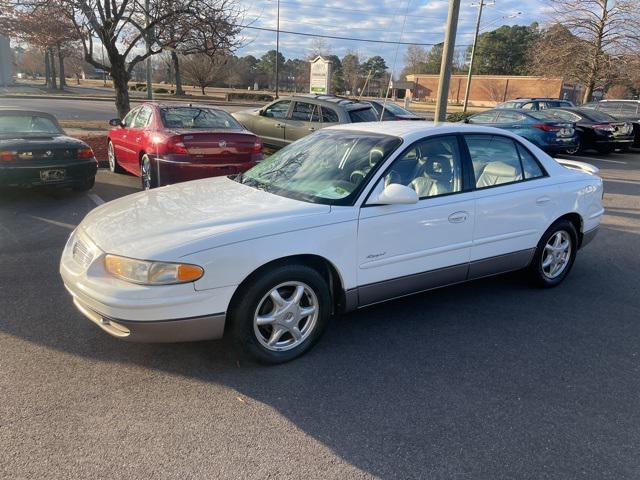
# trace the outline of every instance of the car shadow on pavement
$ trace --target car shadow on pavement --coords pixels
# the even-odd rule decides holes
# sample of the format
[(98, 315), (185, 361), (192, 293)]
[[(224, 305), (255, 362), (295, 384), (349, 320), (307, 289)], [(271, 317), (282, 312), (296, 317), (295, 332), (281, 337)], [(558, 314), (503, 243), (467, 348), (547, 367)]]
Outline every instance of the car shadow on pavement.
[[(638, 312), (622, 274), (607, 268), (611, 256), (581, 250), (573, 272), (561, 287), (550, 290), (531, 289), (522, 273), (514, 273), (421, 294), (372, 307), (335, 319), (315, 349), (292, 363), (269, 368), (244, 361), (225, 341), (164, 345), (129, 344), (110, 338), (76, 312), (60, 281), (47, 287), (48, 317), (37, 316), (31, 304), (42, 296), (38, 272), (17, 272), (19, 259), (4, 258), (3, 282), (20, 282), (24, 301), (6, 302), (1, 332), (74, 355), (102, 362), (105, 369), (132, 365), (222, 385), (235, 391), (247, 409), (263, 404), (277, 411), (299, 429), (319, 441), (349, 463), (379, 478), (449, 478), (460, 475), (476, 478), (523, 478), (535, 470), (542, 477), (569, 478), (576, 471), (603, 471), (620, 460), (615, 455), (631, 455), (623, 449), (608, 457), (594, 453), (612, 440), (605, 431), (613, 421), (622, 436), (635, 426), (623, 427), (616, 419), (627, 399), (633, 397), (635, 385), (610, 385), (611, 369), (628, 367), (625, 356), (636, 346), (629, 338)], [(638, 235), (605, 228), (605, 241), (596, 239), (590, 249), (638, 241)], [(57, 269), (59, 247), (39, 253), (43, 269)], [(637, 250), (635, 260), (618, 268), (638, 269)], [(611, 302), (620, 306), (614, 319), (609, 316)], [(614, 393), (621, 401), (611, 403)]]

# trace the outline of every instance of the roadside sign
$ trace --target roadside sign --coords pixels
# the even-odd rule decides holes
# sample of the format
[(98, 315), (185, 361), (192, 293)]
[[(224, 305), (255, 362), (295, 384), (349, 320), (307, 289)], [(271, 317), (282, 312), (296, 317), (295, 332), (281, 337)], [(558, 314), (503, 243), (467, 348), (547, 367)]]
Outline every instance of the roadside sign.
[(332, 62), (320, 56), (310, 61), (311, 65), (310, 72), (310, 93), (317, 94), (327, 94), (331, 93)]

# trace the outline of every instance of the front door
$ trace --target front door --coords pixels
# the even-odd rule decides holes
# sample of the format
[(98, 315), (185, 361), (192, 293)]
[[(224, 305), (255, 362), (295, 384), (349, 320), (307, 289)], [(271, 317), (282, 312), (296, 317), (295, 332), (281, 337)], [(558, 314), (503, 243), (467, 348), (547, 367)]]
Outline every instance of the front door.
[(255, 121), (256, 128), (254, 133), (258, 134), (266, 145), (279, 148), (285, 146), (285, 123), (288, 117), (288, 113), (290, 108), (291, 100), (281, 100), (266, 107), (260, 117)]
[(421, 140), (408, 147), (385, 172), (373, 192), (381, 191), (386, 184), (397, 183), (412, 187), (418, 194), (419, 200), (416, 204), (404, 205), (383, 205), (367, 204), (361, 208), (359, 219), (358, 242), (358, 269), (359, 303), (365, 305), (391, 298), (465, 280), (469, 261), (475, 215), (475, 192), (469, 190), (465, 184), (465, 168), (463, 164), (459, 139), (452, 135)]
[(286, 121), (285, 134), (286, 143), (290, 143), (310, 134), (322, 127), (321, 121), (320, 106), (312, 103), (300, 101), (296, 101), (289, 119)]
[(537, 160), (521, 143), (507, 136), (486, 134), (470, 134), (464, 136), (473, 166), (476, 185), (476, 220), (471, 255), (470, 278), (526, 267), (538, 242), (545, 230), (553, 221), (558, 209), (557, 200), (558, 187), (550, 184), (550, 180)]
[(124, 126), (114, 128), (110, 133), (110, 137), (114, 148), (114, 152), (119, 163), (122, 167), (128, 169), (128, 165), (130, 164), (132, 156), (129, 139), (130, 130), (140, 107), (138, 107), (130, 111), (125, 117), (122, 122)]

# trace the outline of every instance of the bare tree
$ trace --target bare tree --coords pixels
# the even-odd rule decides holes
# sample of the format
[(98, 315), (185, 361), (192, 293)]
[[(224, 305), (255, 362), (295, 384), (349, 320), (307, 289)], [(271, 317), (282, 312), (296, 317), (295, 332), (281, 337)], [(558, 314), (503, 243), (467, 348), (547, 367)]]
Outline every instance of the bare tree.
[(554, 24), (546, 30), (531, 51), (535, 73), (557, 75), (585, 84), (584, 102), (589, 101), (596, 86), (600, 84), (607, 86), (613, 81), (616, 69), (611, 66), (617, 59), (637, 52), (640, 47), (640, 2), (636, 0), (557, 0), (552, 3)]
[(223, 56), (217, 56), (212, 58), (207, 55), (201, 53), (187, 56), (182, 59), (182, 67), (187, 81), (200, 88), (202, 95), (206, 94), (205, 89), (217, 80), (221, 80), (222, 74), (229, 60), (229, 57)]
[[(144, 2), (140, 0), (10, 0), (15, 4), (20, 3), (24, 11), (34, 10), (45, 5), (56, 5), (73, 24), (77, 35), (81, 39), (85, 60), (94, 67), (106, 71), (111, 75), (116, 95), (116, 106), (119, 116), (123, 117), (130, 109), (128, 83), (135, 67), (149, 57), (168, 49), (178, 49), (186, 53), (194, 52), (217, 53), (223, 44), (227, 49), (232, 47), (239, 30), (237, 19), (241, 13), (234, 0), (149, 0)], [(103, 62), (100, 53), (100, 45), (104, 46), (108, 61)]]
[(419, 73), (419, 67), (427, 61), (428, 52), (422, 47), (417, 45), (408, 46), (404, 56), (404, 62), (405, 66), (403, 76), (406, 74), (412, 74)]

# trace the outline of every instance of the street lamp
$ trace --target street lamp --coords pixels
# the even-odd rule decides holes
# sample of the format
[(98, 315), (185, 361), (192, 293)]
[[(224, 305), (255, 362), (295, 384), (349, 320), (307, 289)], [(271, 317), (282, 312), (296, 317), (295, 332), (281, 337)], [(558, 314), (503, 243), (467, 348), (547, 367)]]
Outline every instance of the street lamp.
[(279, 28), (280, 6), (280, 0), (277, 0), (277, 14), (276, 37), (276, 48), (275, 71), (275, 99), (279, 98)]

